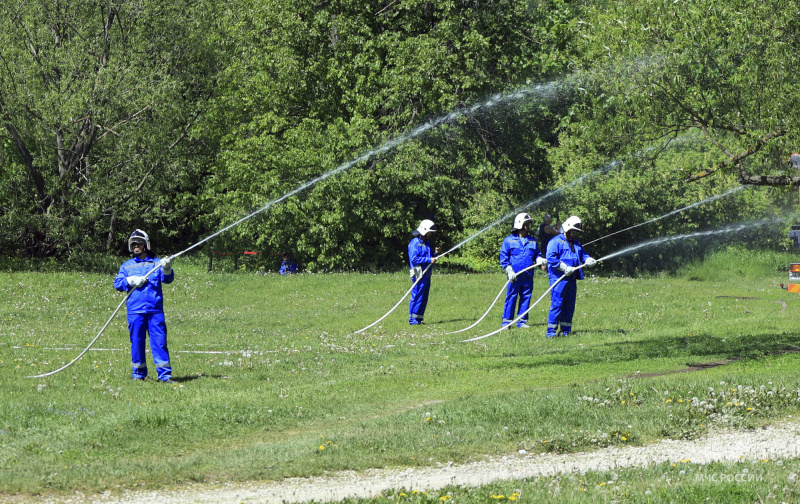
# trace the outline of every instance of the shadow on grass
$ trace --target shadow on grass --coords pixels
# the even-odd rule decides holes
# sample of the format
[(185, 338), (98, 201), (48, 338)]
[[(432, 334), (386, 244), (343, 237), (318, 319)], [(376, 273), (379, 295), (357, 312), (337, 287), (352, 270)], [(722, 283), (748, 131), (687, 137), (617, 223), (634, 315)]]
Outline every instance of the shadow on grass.
[(462, 318), (458, 318), (443, 320), (438, 320), (432, 321), (429, 323), (434, 324), (439, 324), (459, 322), (461, 322), (470, 323), (480, 317), (473, 318), (463, 317)]
[[(172, 379), (174, 382), (183, 383), (192, 381), (201, 378), (206, 377), (210, 377), (208, 376), (185, 376), (181, 377), (173, 377)], [(212, 378), (222, 378), (222, 376), (209, 376)]]
[(512, 367), (532, 369), (552, 365), (572, 366), (586, 364), (624, 362), (642, 359), (651, 359), (685, 357), (688, 370), (701, 370), (745, 359), (756, 359), (768, 356), (800, 351), (800, 333), (785, 333), (780, 335), (770, 334), (756, 336), (719, 338), (708, 334), (597, 344), (592, 344), (591, 339), (578, 336), (570, 336), (568, 340), (584, 343), (583, 348), (566, 350), (562, 348), (554, 348), (537, 354), (521, 352), (503, 355), (497, 362), (488, 366), (492, 368), (507, 368)]

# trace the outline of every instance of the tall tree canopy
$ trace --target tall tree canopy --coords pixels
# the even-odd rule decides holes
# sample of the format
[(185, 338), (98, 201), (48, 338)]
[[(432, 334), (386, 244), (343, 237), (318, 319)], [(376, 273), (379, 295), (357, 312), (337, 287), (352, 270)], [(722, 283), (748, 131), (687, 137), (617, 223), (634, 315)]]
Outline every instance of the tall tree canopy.
[[(800, 180), (785, 164), (789, 153), (799, 150), (793, 118), (800, 112), (793, 75), (800, 48), (794, 26), (799, 7), (789, 0), (643, 0), (639, 2), (567, 0), (423, 1), (287, 0), (243, 0), (234, 4), (207, 0), (11, 0), (0, 7), (0, 247), (27, 255), (62, 256), (71, 251), (120, 250), (130, 229), (144, 226), (167, 253), (177, 251), (300, 187), (306, 188), (218, 237), (216, 247), (253, 247), (271, 253), (290, 247), (309, 270), (401, 268), (409, 233), (422, 218), (434, 218), (445, 247), (456, 244), (507, 213), (620, 159), (614, 170), (570, 187), (530, 211), (581, 215), (589, 224), (585, 239), (623, 228), (743, 184), (788, 186)], [(687, 212), (646, 231), (667, 234), (727, 220), (757, 217), (789, 200), (786, 187), (769, 192), (743, 191), (710, 207)], [(462, 249), (464, 261), (493, 259), (506, 224), (487, 231)], [(409, 132), (446, 116), (437, 126), (409, 139)], [(634, 233), (602, 244), (611, 249), (638, 235)], [(346, 165), (335, 175), (307, 187), (305, 183)], [(394, 141), (393, 148), (370, 151)]]
[[(513, 89), (560, 74), (569, 56), (569, 25), (575, 14), (568, 2), (475, 1), (332, 2), (249, 0), (228, 13), (226, 38), (237, 56), (221, 79), (223, 89), (206, 127), (223, 138), (218, 168), (208, 187), (220, 223), (231, 219), (320, 175), (433, 118), (481, 101), (496, 91)], [(296, 249), (311, 268), (401, 265), (408, 236), (420, 219), (432, 217), (451, 241), (546, 187), (550, 175), (543, 148), (553, 139), (556, 112), (563, 104), (542, 94), (530, 93), (529, 99), (495, 107), (485, 113), (470, 113), (319, 184), (231, 232), (231, 240), (254, 243), (274, 252), (288, 246)]]

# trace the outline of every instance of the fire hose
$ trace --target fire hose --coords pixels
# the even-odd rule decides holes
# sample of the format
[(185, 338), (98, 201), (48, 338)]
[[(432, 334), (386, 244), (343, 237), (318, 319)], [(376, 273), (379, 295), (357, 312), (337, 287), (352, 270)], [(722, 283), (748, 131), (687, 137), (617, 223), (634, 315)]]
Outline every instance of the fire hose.
[[(460, 341), (462, 342), (472, 342), (487, 338), (511, 327), (529, 313), (547, 294), (551, 292), (553, 288), (567, 276), (566, 273), (559, 278), (533, 303), (529, 307), (526, 311), (519, 315), (507, 325), (502, 327), (499, 329), (487, 334), (473, 338)], [(585, 263), (574, 268), (577, 270), (585, 267)]]
[[(471, 325), (465, 328), (455, 331), (447, 333), (447, 335), (460, 333), (468, 330), (474, 327), (480, 323), (488, 314), (497, 302), (511, 281), (512, 280), (508, 280), (503, 286), (494, 300), (484, 314), (475, 322)], [(536, 266), (532, 265), (518, 272), (517, 271), (517, 275), (526, 271), (530, 270)]]
[[(264, 211), (276, 203), (281, 201), (289, 196), (310, 185), (310, 182), (281, 198), (274, 200), (218, 231), (201, 240), (184, 250), (163, 260), (170, 262), (174, 259), (196, 248), (226, 231)], [(40, 378), (56, 374), (69, 367), (80, 359), (91, 348), (104, 332), (113, 319), (130, 296), (132, 289), (125, 296), (95, 337), (80, 354), (65, 365), (53, 371), (46, 373), (37, 375), (27, 376), (27, 378)], [(145, 274), (145, 279), (161, 267), (159, 264)]]

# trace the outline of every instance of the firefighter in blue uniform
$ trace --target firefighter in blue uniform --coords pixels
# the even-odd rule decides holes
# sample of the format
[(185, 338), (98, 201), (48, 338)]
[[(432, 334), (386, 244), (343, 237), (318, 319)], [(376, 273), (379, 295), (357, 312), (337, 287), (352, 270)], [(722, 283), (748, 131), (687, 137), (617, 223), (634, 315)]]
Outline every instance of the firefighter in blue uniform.
[[(440, 250), (437, 246), (432, 252), (430, 241), (431, 234), (437, 231), (434, 221), (424, 219), (413, 233), (414, 237), (409, 244), (408, 251), (411, 278), (412, 284), (422, 278), (412, 289), (409, 307), (409, 324), (414, 325), (422, 324), (430, 290), (432, 270), (429, 266), (436, 262)], [(423, 277), (423, 271), (427, 270)]]
[[(528, 213), (521, 213), (516, 216), (511, 234), (503, 240), (499, 257), (500, 264), (506, 272), (509, 280), (503, 314), (502, 327), (506, 326), (519, 315), (525, 313), (528, 309), (533, 289), (533, 269), (524, 270), (533, 266), (542, 266), (547, 263), (540, 252), (536, 240), (529, 234), (532, 220)], [(528, 317), (526, 313), (517, 323), (518, 328), (528, 328)]]
[[(122, 264), (114, 281), (115, 290), (126, 292), (130, 291), (126, 306), (131, 345), (132, 367), (132, 379), (137, 380), (144, 380), (147, 376), (145, 348), (146, 337), (149, 333), (151, 350), (159, 381), (172, 383), (172, 372), (167, 343), (167, 331), (163, 307), (162, 283), (169, 284), (174, 280), (174, 274), (169, 259), (159, 259), (151, 253), (149, 236), (144, 231), (137, 229), (128, 238), (128, 249), (134, 257)], [(155, 268), (159, 268), (148, 276), (144, 276)]]
[(578, 241), (577, 236), (582, 230), (582, 222), (578, 217), (572, 216), (563, 222), (562, 233), (550, 240), (547, 247), (546, 255), (550, 285), (552, 286), (561, 276), (566, 275), (564, 279), (552, 288), (551, 295), (551, 304), (548, 317), (548, 323), (546, 337), (551, 338), (557, 336), (560, 327), (562, 336), (568, 336), (571, 331), (577, 291), (577, 279), (584, 279), (583, 270), (575, 268), (584, 263), (588, 267), (596, 264), (596, 260), (589, 256)]

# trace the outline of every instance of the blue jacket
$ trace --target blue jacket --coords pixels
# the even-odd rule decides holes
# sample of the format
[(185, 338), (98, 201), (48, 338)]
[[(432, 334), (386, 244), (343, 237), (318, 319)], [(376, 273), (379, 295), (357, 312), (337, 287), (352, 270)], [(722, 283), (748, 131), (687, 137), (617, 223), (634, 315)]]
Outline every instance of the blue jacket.
[[(548, 262), (548, 269), (549, 279), (554, 280), (560, 278), (564, 273), (558, 269), (560, 263), (563, 262), (568, 266), (574, 267), (583, 264), (589, 256), (584, 250), (576, 238), (571, 246), (563, 233), (552, 238), (548, 244), (546, 254), (546, 258)], [(582, 269), (572, 276), (581, 279), (585, 278)], [(569, 277), (564, 280), (569, 280)]]
[(285, 275), (296, 272), (297, 268), (297, 265), (295, 261), (291, 260), (287, 261), (283, 260), (280, 266), (279, 273)]
[[(164, 275), (163, 270), (160, 268), (147, 277), (147, 283), (141, 287), (132, 291), (126, 303), (128, 313), (154, 313), (163, 312), (163, 302), (162, 283), (169, 284), (174, 280), (174, 269), (170, 275)], [(135, 257), (122, 264), (117, 275), (114, 280), (114, 286), (117, 291), (128, 292), (132, 287), (127, 280), (127, 276), (143, 276), (157, 265), (160, 259), (148, 254), (147, 258), (143, 260)]]
[[(513, 232), (503, 240), (499, 257), (500, 264), (503, 269), (511, 265), (515, 273), (521, 272), (520, 271), (533, 265), (537, 257), (541, 256), (536, 240), (531, 236), (521, 237), (517, 232)], [(526, 274), (533, 274), (533, 270), (527, 270)]]
[(420, 237), (414, 237), (409, 244), (408, 249), (408, 254), (410, 267), (413, 268), (417, 266), (422, 266), (424, 270), (431, 262), (432, 257), (437, 256), (432, 251), (430, 243), (425, 241)]

